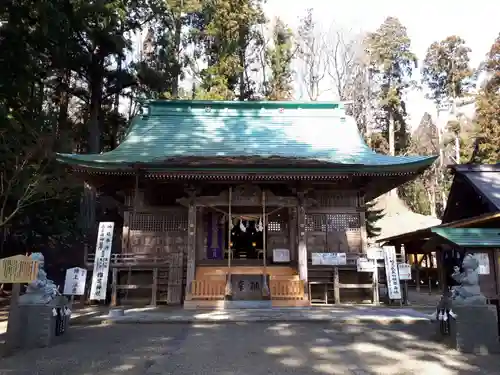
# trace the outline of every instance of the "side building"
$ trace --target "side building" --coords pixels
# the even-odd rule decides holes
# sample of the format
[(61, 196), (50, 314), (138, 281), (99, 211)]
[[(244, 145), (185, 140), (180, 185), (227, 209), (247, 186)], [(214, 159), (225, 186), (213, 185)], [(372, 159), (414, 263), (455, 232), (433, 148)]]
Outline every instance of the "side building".
[[(346, 115), (341, 103), (250, 102), (151, 101), (133, 121), (126, 137), (116, 149), (100, 154), (59, 154), (57, 159), (95, 188), (122, 201), (125, 207), (121, 250), (111, 257), (111, 303), (124, 303), (125, 298), (143, 299), (147, 303), (183, 304), (187, 307), (216, 306), (232, 301), (249, 301), (282, 306), (307, 305), (316, 292), (333, 301), (370, 299), (371, 279), (355, 272), (355, 261), (366, 249), (365, 203), (416, 177), (434, 162), (435, 157), (409, 156), (389, 156), (376, 153), (364, 143), (353, 118)], [(316, 253), (346, 253), (347, 262), (343, 267), (313, 266), (311, 256)], [(96, 256), (90, 253), (85, 263), (91, 270)]]

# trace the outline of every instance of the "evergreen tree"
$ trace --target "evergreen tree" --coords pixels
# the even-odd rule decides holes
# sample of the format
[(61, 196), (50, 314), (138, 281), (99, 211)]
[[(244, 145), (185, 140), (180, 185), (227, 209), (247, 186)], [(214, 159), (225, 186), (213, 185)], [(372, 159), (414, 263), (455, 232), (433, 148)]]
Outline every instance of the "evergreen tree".
[(485, 85), (477, 99), (477, 127), (478, 133), (472, 157), (472, 162), (477, 163), (494, 164), (500, 162), (500, 34), (493, 44), (488, 54), (487, 60), (485, 64), (485, 70), (488, 75)]
[(266, 55), (269, 68), (271, 72), (271, 76), (268, 82), (266, 82), (266, 98), (270, 100), (290, 100), (292, 96), (293, 92), (292, 82), (293, 78), (293, 72), (291, 68), (291, 61), (294, 54), (292, 50), (293, 46), (292, 38), (293, 36), (292, 31), (279, 19), (276, 20), (273, 30), (273, 46), (268, 49)]
[(373, 201), (366, 204), (366, 214), (365, 218), (367, 237), (371, 238), (379, 236), (381, 232), (381, 228), (376, 225), (377, 221), (384, 217), (384, 210), (375, 208), (376, 203), (377, 202)]
[(411, 87), (412, 83), (410, 79), (412, 70), (416, 65), (417, 58), (411, 50), (411, 41), (407, 34), (406, 29), (397, 18), (390, 17), (374, 32), (367, 35), (366, 46), (374, 78), (378, 85), (377, 98), (379, 108), (378, 119), (379, 130), (387, 141), (389, 154), (393, 155), (403, 152), (409, 146), (409, 134), (406, 121), (406, 104), (403, 97), (405, 91)]

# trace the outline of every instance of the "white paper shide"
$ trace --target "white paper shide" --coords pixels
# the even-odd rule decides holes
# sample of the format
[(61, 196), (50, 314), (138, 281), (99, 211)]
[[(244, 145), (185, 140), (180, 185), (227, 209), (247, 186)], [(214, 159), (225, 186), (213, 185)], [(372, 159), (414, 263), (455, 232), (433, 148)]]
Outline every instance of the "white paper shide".
[(87, 270), (83, 268), (75, 267), (73, 268), (67, 269), (65, 279), (63, 294), (66, 295), (73, 295), (75, 296), (84, 295), (85, 291), (85, 287), (87, 274)]
[(90, 298), (90, 300), (105, 300), (106, 296), (107, 285), (112, 245), (114, 225), (114, 222), (101, 222), (99, 225), (98, 237), (97, 242), (92, 279)]
[(384, 258), (386, 274), (387, 285), (388, 291), (388, 295), (391, 300), (397, 300), (402, 298), (401, 293), (400, 283), (397, 262), (395, 248), (391, 246), (386, 246), (388, 247), (384, 247)]

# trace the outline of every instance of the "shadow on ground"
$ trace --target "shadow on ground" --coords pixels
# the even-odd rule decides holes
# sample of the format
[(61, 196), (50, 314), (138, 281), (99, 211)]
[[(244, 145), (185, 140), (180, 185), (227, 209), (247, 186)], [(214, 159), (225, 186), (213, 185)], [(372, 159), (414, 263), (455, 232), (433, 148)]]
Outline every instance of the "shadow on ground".
[(206, 375), (321, 374), (326, 375), (349, 374), (366, 375), (370, 374), (399, 375), (411, 374), (432, 375), (500, 374), (500, 356), (482, 357), (464, 356), (433, 342), (431, 326), (427, 324), (392, 324), (388, 326), (374, 323), (357, 324), (319, 323), (236, 323), (214, 324), (151, 324), (96, 326), (76, 326), (72, 328), (67, 343), (44, 349), (35, 349), (0, 360), (0, 374), (19, 375), (54, 375), (65, 374), (80, 375), (145, 374)]

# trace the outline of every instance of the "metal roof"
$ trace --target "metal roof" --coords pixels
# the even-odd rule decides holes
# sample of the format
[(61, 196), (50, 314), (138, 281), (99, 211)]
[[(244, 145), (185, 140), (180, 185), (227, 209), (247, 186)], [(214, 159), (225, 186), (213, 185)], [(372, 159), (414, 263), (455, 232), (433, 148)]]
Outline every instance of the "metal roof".
[(496, 228), (432, 228), (431, 231), (441, 237), (462, 247), (500, 247), (500, 229)]
[(463, 219), (451, 222), (425, 228), (387, 237), (378, 239), (375, 241), (379, 243), (388, 242), (398, 242), (402, 243), (413, 240), (428, 239), (432, 234), (432, 230), (435, 228), (455, 228), (466, 227), (474, 225), (483, 225), (491, 222), (500, 219), (500, 212), (493, 213), (489, 213), (471, 218)]
[(484, 171), (476, 171), (460, 172), (472, 185), (476, 190), (480, 194), (500, 211), (500, 171), (488, 170)]
[(431, 165), (436, 157), (420, 156), (393, 156), (378, 154), (368, 147), (360, 135), (354, 119), (346, 115), (340, 103), (255, 102), (162, 101), (152, 101), (145, 114), (135, 118), (125, 139), (116, 149), (100, 154), (58, 154), (57, 159), (62, 162), (89, 168), (122, 168), (134, 164), (166, 164), (192, 157), (198, 162), (208, 158), (220, 160), (223, 165), (227, 159), (239, 158), (248, 161), (257, 156), (264, 161), (275, 158), (288, 159), (293, 162), (307, 161), (316, 161), (324, 167), (349, 167), (374, 169), (382, 172), (397, 169), (421, 170)]

